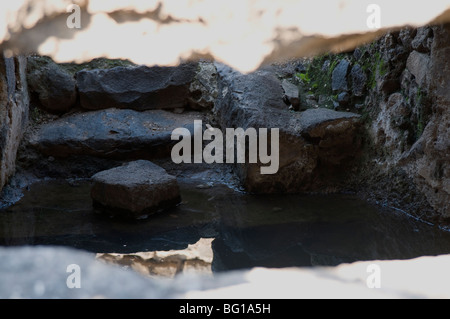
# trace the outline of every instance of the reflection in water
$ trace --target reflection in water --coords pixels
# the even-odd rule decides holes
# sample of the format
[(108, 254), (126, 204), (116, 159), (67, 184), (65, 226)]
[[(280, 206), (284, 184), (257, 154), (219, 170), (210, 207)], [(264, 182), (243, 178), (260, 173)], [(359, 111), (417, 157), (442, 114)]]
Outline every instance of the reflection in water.
[[(307, 196), (303, 195), (253, 195), (236, 192), (224, 186), (198, 189), (193, 184), (181, 183), (182, 204), (170, 211), (154, 215), (146, 220), (124, 222), (93, 214), (90, 196), (90, 184), (85, 182), (75, 187), (63, 182), (53, 182), (37, 184), (14, 206), (0, 212), (0, 245), (65, 245), (103, 254), (101, 258), (138, 269), (148, 274), (161, 273), (172, 276), (191, 263), (187, 259), (170, 257), (203, 240), (208, 240), (212, 251), (212, 267), (206, 257), (197, 257), (197, 269), (218, 271), (259, 266), (276, 267), (330, 265), (361, 260), (388, 259), (406, 259), (426, 255), (446, 254), (450, 252), (450, 233), (419, 222), (393, 211), (382, 210), (348, 195)], [(167, 266), (164, 271), (160, 269), (164, 260)], [(169, 256), (161, 253), (171, 251)]]
[(160, 251), (150, 252), (140, 252), (129, 254), (123, 254), (109, 253), (97, 254), (96, 258), (102, 261), (119, 265), (126, 267), (130, 267), (134, 270), (146, 276), (151, 277), (159, 276), (172, 278), (176, 275), (182, 273), (191, 273), (212, 274), (212, 270), (211, 266), (213, 258), (213, 253), (211, 245), (213, 239), (200, 238), (197, 243), (190, 245), (185, 249), (181, 250)]
[(347, 195), (307, 196), (292, 195), (264, 196), (248, 195), (216, 202), (217, 211), (221, 212), (221, 222), (218, 226), (219, 237), (213, 242), (213, 249), (216, 257), (212, 268), (217, 271), (221, 270), (253, 267), (257, 266), (274, 267), (297, 266), (331, 265), (362, 260), (389, 259), (407, 259), (419, 256), (444, 254), (450, 251), (450, 234), (397, 213), (380, 209)]

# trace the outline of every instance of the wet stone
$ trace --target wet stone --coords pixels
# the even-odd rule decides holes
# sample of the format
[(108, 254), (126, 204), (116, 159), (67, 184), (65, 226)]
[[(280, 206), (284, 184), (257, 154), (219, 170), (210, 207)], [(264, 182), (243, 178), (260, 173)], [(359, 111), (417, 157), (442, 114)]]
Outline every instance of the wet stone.
[(168, 209), (177, 205), (181, 200), (178, 183), (175, 177), (169, 174), (162, 168), (151, 162), (144, 160), (130, 162), (119, 167), (97, 173), (92, 178), (93, 182), (93, 186), (91, 190), (91, 196), (96, 210), (109, 215), (128, 218), (144, 218), (153, 213)]

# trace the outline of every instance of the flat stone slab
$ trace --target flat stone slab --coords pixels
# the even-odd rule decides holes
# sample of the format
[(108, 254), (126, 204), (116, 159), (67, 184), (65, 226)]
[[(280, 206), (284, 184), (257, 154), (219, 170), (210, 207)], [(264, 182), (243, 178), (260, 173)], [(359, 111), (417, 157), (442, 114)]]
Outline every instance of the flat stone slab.
[(31, 138), (30, 143), (45, 155), (56, 157), (66, 157), (72, 155), (88, 155), (109, 158), (154, 158), (169, 155), (171, 148), (177, 141), (171, 141), (171, 134), (174, 129), (180, 127), (188, 128), (193, 135), (194, 119), (202, 119), (201, 113), (195, 112), (186, 112), (182, 114), (175, 114), (171, 112), (160, 110), (154, 110), (142, 112), (131, 110), (112, 109), (87, 112), (71, 115), (49, 123), (43, 124)]
[(151, 162), (144, 160), (138, 160), (118, 167), (97, 173), (92, 178), (94, 183), (90, 193), (93, 200), (95, 208), (104, 213), (115, 216), (128, 217), (134, 218), (143, 217), (156, 212), (176, 206), (181, 200), (178, 183), (175, 177), (169, 174), (162, 168)]
[(198, 65), (195, 63), (189, 63), (174, 67), (161, 67), (157, 66), (153, 67), (142, 66), (130, 67), (118, 67), (107, 69), (83, 70), (78, 72), (76, 76), (80, 99), (81, 106), (86, 109), (95, 110), (108, 108), (112, 107), (137, 110), (166, 109), (182, 108), (187, 106), (190, 93), (189, 87), (195, 76)]

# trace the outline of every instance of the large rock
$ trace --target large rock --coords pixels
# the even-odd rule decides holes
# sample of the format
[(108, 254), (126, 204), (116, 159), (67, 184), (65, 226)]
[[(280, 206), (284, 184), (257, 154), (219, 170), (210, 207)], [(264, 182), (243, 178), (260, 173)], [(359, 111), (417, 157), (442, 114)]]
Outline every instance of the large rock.
[(430, 53), (422, 53), (411, 49), (406, 56), (398, 53), (394, 63), (389, 59), (387, 74), (392, 74), (387, 78), (397, 83), (392, 88), (395, 92), (387, 95), (380, 86), (368, 94), (372, 102), (368, 103), (371, 114), (371, 124), (368, 131), (372, 137), (373, 147), (372, 164), (368, 164), (367, 178), (374, 187), (375, 191), (370, 190), (371, 194), (378, 193), (375, 200), (382, 198), (388, 206), (397, 207), (418, 218), (437, 224), (448, 224), (450, 216), (450, 171), (449, 167), (450, 133), (449, 129), (450, 117), (450, 99), (448, 87), (450, 87), (450, 71), (449, 25), (434, 26), (431, 32), (424, 29), (418, 31), (416, 36), (412, 31), (408, 37), (433, 39)]
[(332, 187), (335, 181), (334, 177), (339, 174), (344, 166), (350, 163), (359, 151), (360, 142), (357, 136), (359, 124), (359, 116), (353, 113), (337, 112), (327, 109), (310, 109), (304, 112), (288, 112), (282, 99), (283, 91), (279, 81), (273, 73), (262, 70), (246, 75), (240, 74), (221, 64), (217, 64), (219, 79), (219, 97), (216, 102), (215, 115), (222, 129), (234, 127), (246, 128), (279, 128), (279, 171), (274, 174), (261, 174), (261, 167), (267, 165), (246, 163), (237, 165), (237, 172), (242, 182), (249, 191), (260, 192), (291, 192), (310, 191)]
[(16, 156), (19, 145), (28, 122), (29, 97), (26, 82), (26, 58), (21, 56), (13, 58), (7, 58), (0, 54), (0, 191), (15, 172), (16, 164)]
[[(209, 57), (245, 72), (253, 71), (263, 64), (287, 58), (306, 56), (333, 51), (345, 51), (377, 38), (385, 31), (406, 25), (417, 26), (429, 23), (450, 21), (450, 6), (447, 0), (422, 1), (414, 4), (414, 14), (410, 13), (411, 2), (407, 0), (377, 2), (381, 10), (380, 28), (369, 23), (377, 20), (377, 9), (371, 0), (330, 1), (326, 3), (326, 15), (322, 2), (293, 1), (289, 3), (246, 0), (233, 0), (217, 4), (216, 0), (207, 0), (182, 2), (175, 0), (113, 2), (97, 0), (43, 0), (38, 2), (31, 0), (2, 1), (0, 13), (0, 42), (4, 48), (17, 52), (35, 52), (53, 57), (57, 62), (85, 62), (97, 57), (118, 58), (128, 59), (136, 64), (159, 65), (176, 65), (181, 60), (203, 57)], [(80, 28), (69, 28), (66, 21), (73, 22), (73, 18), (66, 8), (73, 3), (80, 5)], [(105, 42), (105, 30), (114, 37)]]
[(73, 155), (88, 155), (112, 158), (151, 158), (169, 155), (171, 148), (176, 142), (171, 140), (172, 131), (179, 127), (186, 127), (193, 133), (194, 120), (203, 118), (201, 114), (193, 112), (180, 115), (161, 110), (153, 110), (142, 112), (130, 110), (107, 109), (71, 115), (43, 125), (37, 130), (29, 142), (47, 156), (62, 157)]
[(185, 108), (188, 104), (188, 99), (190, 96), (190, 86), (194, 79), (198, 65), (194, 63), (190, 63), (174, 67), (148, 67), (144, 66), (118, 67), (107, 69), (81, 70), (76, 74), (81, 106), (86, 109), (93, 110), (111, 108), (124, 108), (138, 110)]
[(30, 93), (36, 95), (41, 106), (46, 110), (53, 113), (64, 113), (70, 110), (75, 104), (77, 99), (76, 82), (72, 75), (66, 72), (54, 62), (47, 58), (37, 57), (29, 57), (27, 63), (27, 77)]
[(162, 168), (148, 161), (142, 160), (130, 162), (121, 166), (97, 173), (92, 177), (93, 183), (91, 194), (95, 208), (108, 215), (117, 215), (121, 217), (134, 218), (141, 218), (153, 213), (170, 208), (179, 203), (181, 199), (179, 189), (176, 178), (170, 175)]

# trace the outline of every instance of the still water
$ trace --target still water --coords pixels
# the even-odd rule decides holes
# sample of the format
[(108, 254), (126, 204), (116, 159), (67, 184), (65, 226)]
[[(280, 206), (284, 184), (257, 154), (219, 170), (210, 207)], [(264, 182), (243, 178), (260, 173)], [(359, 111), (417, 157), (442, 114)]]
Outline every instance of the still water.
[(187, 182), (180, 184), (183, 203), (172, 210), (154, 215), (145, 220), (131, 221), (116, 220), (93, 214), (89, 182), (79, 182), (75, 185), (62, 181), (36, 183), (16, 205), (0, 211), (0, 246), (32, 245), (63, 245), (98, 253), (119, 253), (126, 254), (142, 252), (181, 250), (203, 238), (211, 238), (213, 255), (212, 270), (217, 271), (255, 267), (275, 267), (331, 265), (362, 260), (389, 259), (406, 259), (420, 256), (450, 253), (450, 233), (420, 222), (400, 213), (371, 205), (350, 195), (331, 195), (321, 196), (299, 195), (252, 195), (235, 191), (222, 185), (206, 188)]

